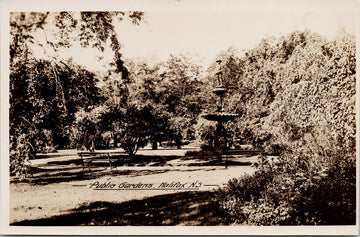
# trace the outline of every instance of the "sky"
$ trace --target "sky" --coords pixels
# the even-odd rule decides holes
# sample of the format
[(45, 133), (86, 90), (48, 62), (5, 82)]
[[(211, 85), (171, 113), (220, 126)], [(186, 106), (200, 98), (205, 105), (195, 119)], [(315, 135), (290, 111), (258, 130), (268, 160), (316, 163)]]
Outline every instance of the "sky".
[(146, 12), (145, 18), (147, 22), (137, 26), (124, 23), (120, 24), (116, 27), (120, 40), (123, 46), (122, 51), (124, 56), (130, 58), (138, 57), (157, 58), (160, 60), (164, 60), (171, 54), (187, 53), (191, 55), (198, 55), (203, 61), (203, 65), (208, 65), (213, 61), (220, 50), (225, 50), (230, 47), (234, 47), (240, 50), (244, 49), (248, 49), (259, 43), (263, 37), (273, 36), (278, 37), (296, 30), (303, 30), (307, 29), (320, 34), (330, 39), (334, 37), (339, 29), (342, 28), (351, 33), (355, 33), (356, 19), (355, 13), (347, 12), (324, 12), (320, 13), (310, 12), (229, 12), (225, 13), (221, 12)]
[[(165, 0), (161, 1), (143, 1), (141, 6), (128, 6), (129, 10), (134, 8), (145, 12), (145, 21), (138, 25), (131, 24), (127, 21), (122, 21), (114, 26), (122, 46), (121, 50), (125, 61), (129, 58), (145, 58), (149, 61), (166, 60), (170, 54), (188, 54), (197, 62), (201, 64), (206, 68), (216, 59), (216, 55), (222, 50), (227, 50), (230, 46), (240, 50), (250, 49), (260, 42), (262, 38), (273, 36), (278, 37), (296, 30), (309, 30), (320, 34), (330, 39), (334, 37), (340, 28), (344, 28), (347, 32), (355, 33), (357, 20), (357, 7), (352, 0), (329, 0), (325, 1), (319, 0), (304, 0), (300, 1), (294, 0), (290, 1), (280, 0), (265, 1), (257, 0), (250, 1), (244, 0), (225, 0), (221, 1), (211, 0), (205, 2), (209, 4), (193, 4), (205, 1), (197, 0), (190, 1), (184, 0), (169, 0), (164, 4)], [(78, 45), (62, 53), (62, 57), (72, 57), (77, 62), (93, 70), (105, 70), (108, 62), (112, 60), (112, 52), (108, 50), (104, 55), (100, 55), (92, 49), (82, 49)], [(111, 10), (117, 10), (118, 5), (114, 4)], [(103, 56), (104, 60), (98, 62), (98, 56)], [(127, 8), (123, 4), (121, 10)], [(99, 8), (95, 10), (108, 10)]]

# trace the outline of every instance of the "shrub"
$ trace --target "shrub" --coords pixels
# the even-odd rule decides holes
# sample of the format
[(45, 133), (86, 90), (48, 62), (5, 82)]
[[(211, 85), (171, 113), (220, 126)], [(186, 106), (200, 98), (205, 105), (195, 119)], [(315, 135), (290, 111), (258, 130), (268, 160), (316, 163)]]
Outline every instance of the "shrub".
[(29, 160), (35, 157), (35, 151), (29, 140), (29, 135), (25, 134), (22, 134), (17, 137), (16, 142), (17, 143), (12, 144), (14, 148), (10, 150), (10, 173), (11, 175), (15, 175), (21, 180), (25, 179), (29, 177), (30, 168), (30, 164)]
[(218, 206), (226, 218), (226, 221), (238, 224), (257, 225), (305, 225), (312, 224), (316, 225), (320, 224), (339, 225), (354, 225), (356, 218), (356, 163), (354, 159), (341, 159), (328, 169), (320, 171), (313, 169), (301, 168), (301, 165), (291, 167), (286, 165), (284, 161), (289, 157), (281, 158), (277, 160), (269, 160), (269, 158), (261, 157), (262, 161), (259, 165), (259, 169), (252, 176), (246, 175), (238, 179), (233, 179), (229, 181), (226, 188), (220, 189), (217, 193)]

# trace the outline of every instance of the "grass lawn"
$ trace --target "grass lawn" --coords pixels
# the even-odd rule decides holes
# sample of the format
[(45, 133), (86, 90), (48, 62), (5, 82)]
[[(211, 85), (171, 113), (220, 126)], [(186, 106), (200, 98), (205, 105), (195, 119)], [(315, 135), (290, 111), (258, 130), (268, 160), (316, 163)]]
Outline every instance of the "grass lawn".
[[(14, 178), (11, 179), (10, 190), (10, 224), (15, 225), (216, 225), (220, 223), (212, 201), (214, 189), (225, 185), (230, 178), (239, 177), (245, 173), (252, 173), (255, 169), (249, 165), (256, 157), (239, 156), (232, 159), (232, 165), (226, 169), (222, 164), (217, 164), (210, 158), (203, 160), (180, 156), (164, 156), (153, 154), (149, 156), (137, 156), (138, 162), (132, 162), (119, 166), (115, 169), (110, 170), (105, 164), (92, 167), (91, 171), (83, 170), (79, 159), (71, 156), (60, 156), (56, 159), (44, 159), (37, 161), (33, 168), (34, 172), (31, 182), (20, 182)], [(194, 182), (202, 184), (196, 191), (190, 190), (104, 190), (96, 190), (91, 186), (94, 182), (115, 184), (117, 186), (122, 183), (136, 184), (140, 183), (144, 184), (151, 183), (157, 187), (163, 183), (180, 182), (188, 185)]]

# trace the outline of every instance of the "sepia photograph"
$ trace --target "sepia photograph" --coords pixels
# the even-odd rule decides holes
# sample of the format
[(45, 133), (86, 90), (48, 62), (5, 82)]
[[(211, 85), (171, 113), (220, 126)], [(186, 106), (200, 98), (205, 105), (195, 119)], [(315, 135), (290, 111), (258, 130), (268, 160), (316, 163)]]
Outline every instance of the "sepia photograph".
[[(3, 35), (8, 36), (8, 45), (0, 47), (9, 60), (1, 62), (9, 71), (1, 76), (2, 94), (1, 120), (7, 132), (2, 138), (2, 188), (7, 194), (2, 220), (8, 220), (6, 231), (30, 227), (58, 227), (58, 235), (63, 227), (122, 227), (123, 232), (132, 227), (163, 227), (162, 234), (172, 227), (187, 227), (232, 228), (208, 233), (257, 234), (261, 232), (241, 232), (242, 228), (273, 227), (332, 227), (341, 234), (358, 233), (357, 140), (356, 35), (359, 7), (357, 1), (294, 1), (281, 8), (282, 1), (258, 2), (256, 6), (248, 1), (177, 1), (149, 1), (155, 4), (126, 5), (131, 1), (119, 1), (114, 7), (90, 9), (85, 4), (81, 9), (65, 8), (15, 8), (9, 4)], [(325, 233), (312, 230), (312, 234)]]

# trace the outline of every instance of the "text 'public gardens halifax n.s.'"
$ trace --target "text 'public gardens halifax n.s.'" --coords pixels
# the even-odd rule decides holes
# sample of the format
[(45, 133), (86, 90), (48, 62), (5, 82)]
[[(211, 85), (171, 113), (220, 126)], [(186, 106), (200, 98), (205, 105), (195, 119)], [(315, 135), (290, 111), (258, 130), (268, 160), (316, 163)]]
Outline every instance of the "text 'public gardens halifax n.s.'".
[(136, 183), (123, 182), (119, 183), (114, 183), (110, 181), (106, 182), (102, 182), (96, 181), (84, 186), (95, 190), (188, 190), (186, 191), (193, 190), (198, 190), (203, 187), (212, 186), (219, 186), (217, 185), (209, 184), (205, 184), (197, 180), (188, 182), (176, 181), (166, 181), (159, 183), (144, 183), (140, 182)]

